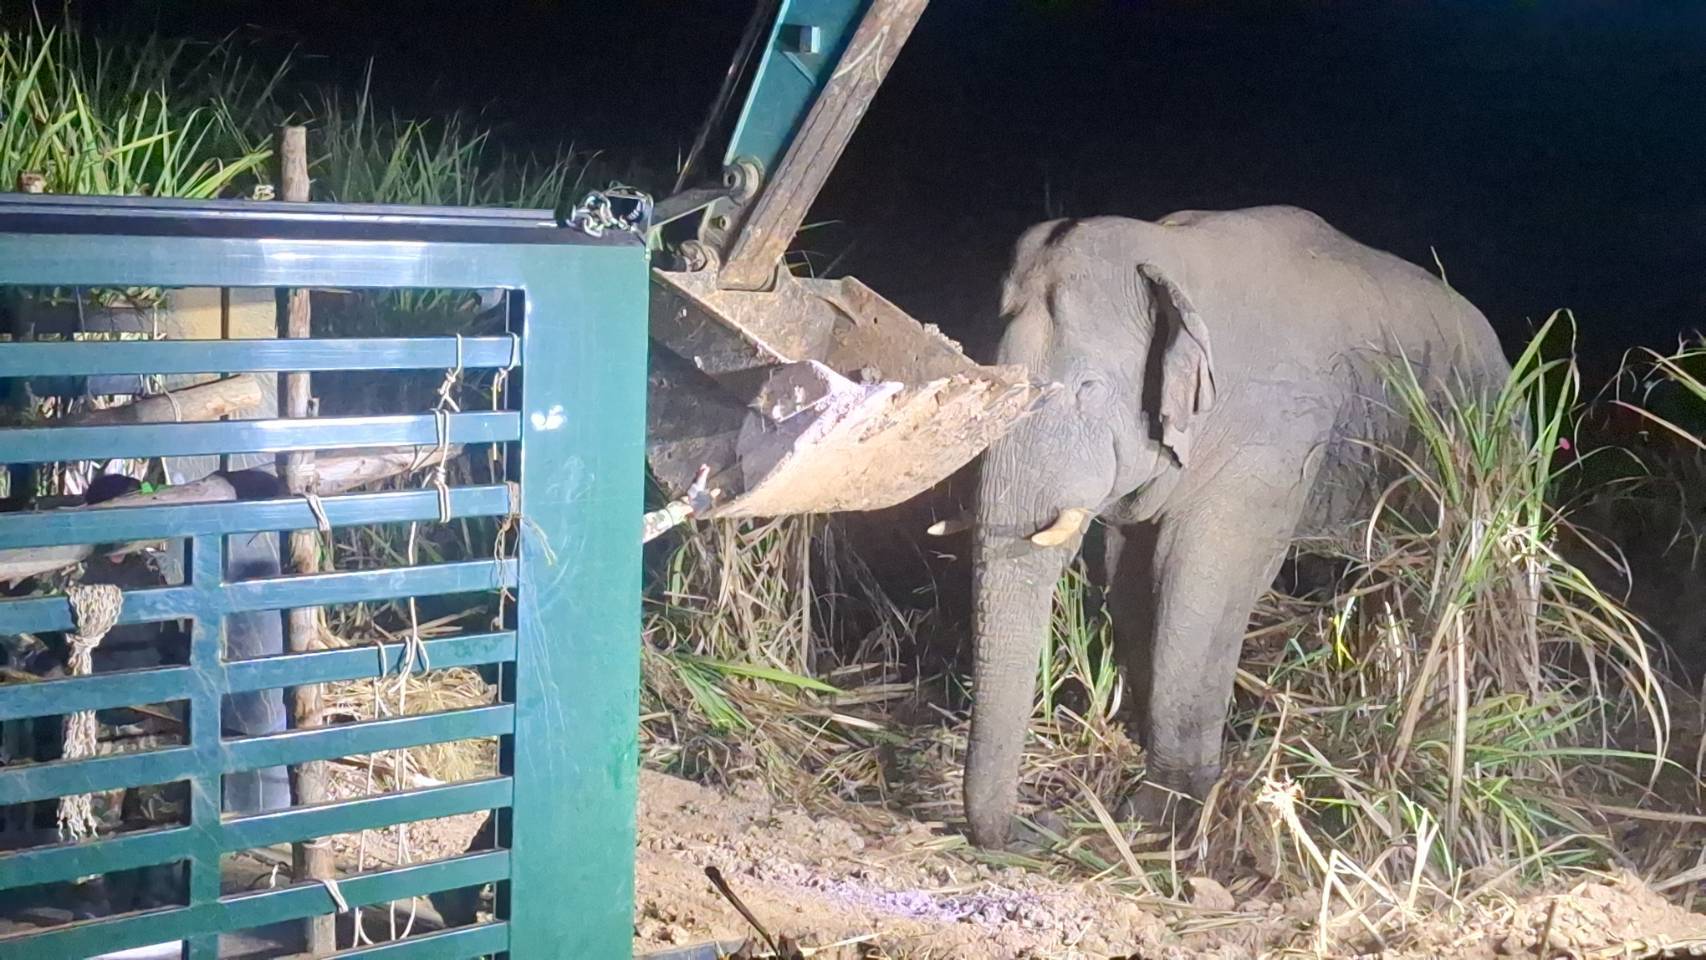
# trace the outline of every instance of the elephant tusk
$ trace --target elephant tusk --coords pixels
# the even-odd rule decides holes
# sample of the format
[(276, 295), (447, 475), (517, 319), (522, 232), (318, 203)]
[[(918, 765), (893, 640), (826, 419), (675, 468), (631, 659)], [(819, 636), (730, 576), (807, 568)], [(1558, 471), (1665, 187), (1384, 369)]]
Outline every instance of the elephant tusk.
[(1036, 546), (1053, 547), (1063, 544), (1073, 536), (1081, 532), (1085, 523), (1092, 515), (1091, 511), (1081, 508), (1069, 508), (1062, 510), (1055, 522), (1049, 527), (1032, 535), (1030, 539)]
[(927, 528), (927, 535), (934, 537), (941, 537), (959, 533), (968, 529), (972, 526), (971, 521), (963, 516), (955, 519), (938, 521)]

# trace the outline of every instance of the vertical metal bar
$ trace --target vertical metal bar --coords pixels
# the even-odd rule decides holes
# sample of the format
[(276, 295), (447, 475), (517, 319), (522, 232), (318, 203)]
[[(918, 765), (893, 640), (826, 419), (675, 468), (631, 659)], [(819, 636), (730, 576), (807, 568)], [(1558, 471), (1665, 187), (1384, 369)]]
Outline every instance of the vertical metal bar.
[[(301, 202), (310, 200), (305, 126), (284, 126), (277, 133), (281, 163), (281, 194), (284, 201)], [(285, 292), (278, 333), (283, 338), (304, 339), (311, 337), (309, 290), (292, 289)], [(313, 452), (285, 454), (278, 463), (287, 492), (297, 495), (317, 493), (318, 483)], [(293, 844), (293, 865), (296, 879), (331, 879), (334, 873), (331, 851), (314, 842)], [(287, 648), (293, 653), (306, 653), (316, 645), (320, 612), (317, 608), (293, 608), (287, 612)], [(293, 768), (294, 800), (300, 805), (324, 802), (327, 798), (325, 763), (313, 762)], [(289, 536), (286, 571), (305, 574), (319, 573), (318, 541), (313, 531), (293, 531)], [(303, 728), (320, 726), (325, 719), (321, 688), (315, 684), (295, 688), (292, 694), (292, 726)], [(309, 372), (284, 373), (281, 417), (307, 418), (311, 402), (311, 382)], [(310, 954), (318, 956), (335, 950), (334, 917), (320, 916), (307, 920), (307, 945)]]
[[(230, 340), (233, 336), (231, 317), (231, 288), (222, 286), (219, 291), (220, 295), (220, 340)], [(222, 453), (219, 458), (219, 470), (224, 471), (230, 471), (232, 464), (231, 453)], [(218, 374), (223, 378), (229, 375), (229, 371), (222, 371)], [(227, 415), (219, 419), (230, 419)]]
[(509, 833), (512, 870), (507, 899), (512, 957), (619, 957), (632, 952), (633, 857), (638, 749), (640, 526), (642, 517), (646, 331), (647, 269), (644, 251), (633, 247), (529, 255), (520, 389), (522, 419), (520, 571), (517, 598), (516, 720), (510, 759), (515, 782)]
[[(190, 783), (190, 824), (194, 829), (187, 846), (189, 877), (188, 904), (193, 907), (218, 902), (221, 891), (221, 800), (222, 788), (220, 743), (223, 688), (221, 667), (224, 623), (223, 598), (225, 547), (223, 536), (205, 535), (191, 539), (187, 580), (197, 599), (191, 634), (190, 665), (199, 677), (189, 699), (189, 744), (195, 753), (197, 773)], [(191, 937), (185, 945), (184, 960), (218, 960), (218, 934)]]

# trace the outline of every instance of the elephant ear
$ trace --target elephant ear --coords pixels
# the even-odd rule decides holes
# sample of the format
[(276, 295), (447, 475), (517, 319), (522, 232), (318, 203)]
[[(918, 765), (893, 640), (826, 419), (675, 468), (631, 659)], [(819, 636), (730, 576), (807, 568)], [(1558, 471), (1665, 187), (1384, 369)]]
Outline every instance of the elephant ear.
[(1211, 410), (1217, 398), (1211, 345), (1207, 329), (1188, 297), (1176, 284), (1151, 265), (1143, 264), (1137, 269), (1148, 287), (1154, 318), (1155, 342), (1160, 348), (1159, 418), (1163, 443), (1182, 467), (1188, 463), (1191, 444), (1199, 416)]

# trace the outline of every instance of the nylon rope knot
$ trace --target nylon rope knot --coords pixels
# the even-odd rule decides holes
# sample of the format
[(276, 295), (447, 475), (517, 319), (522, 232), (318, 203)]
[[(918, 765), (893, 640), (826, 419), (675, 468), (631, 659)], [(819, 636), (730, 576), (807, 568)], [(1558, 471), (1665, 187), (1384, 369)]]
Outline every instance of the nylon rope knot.
[[(123, 594), (117, 586), (109, 584), (71, 584), (65, 590), (75, 626), (69, 635), (68, 672), (74, 676), (86, 676), (92, 673), (92, 654), (107, 634), (117, 624), (123, 605)], [(58, 808), (58, 826), (61, 838), (75, 842), (90, 838), (96, 834), (98, 825), (94, 817), (91, 794), (60, 797)], [(98, 746), (98, 729), (95, 711), (79, 711), (65, 717), (63, 754), (67, 761), (93, 756)]]

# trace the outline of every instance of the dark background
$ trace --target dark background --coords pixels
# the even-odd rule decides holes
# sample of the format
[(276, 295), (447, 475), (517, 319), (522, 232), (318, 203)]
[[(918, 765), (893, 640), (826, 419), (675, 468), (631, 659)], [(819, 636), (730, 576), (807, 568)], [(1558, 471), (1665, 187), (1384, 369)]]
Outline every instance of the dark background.
[[(1019, 230), (1048, 216), (1111, 213), (1155, 218), (1172, 210), (1288, 202), (1313, 209), (1357, 238), (1431, 267), (1436, 250), (1452, 283), (1486, 311), (1511, 349), (1557, 307), (1577, 314), (1590, 373), (1604, 373), (1631, 344), (1667, 347), (1701, 323), (1706, 284), (1706, 4), (1684, 0), (1377, 0), (1251, 3), (934, 0), (825, 192), (801, 241), (820, 267), (854, 275), (983, 352), (1004, 255)], [(79, 0), (70, 5), (98, 32), (140, 28), (214, 39), (234, 30), (268, 54), (309, 53), (299, 74), (354, 83), (373, 56), (380, 102), (420, 117), (457, 107), (482, 110), (508, 143), (549, 147), (569, 140), (672, 173), (715, 91), (752, 4), (746, 0), (395, 2), (391, 0)]]

